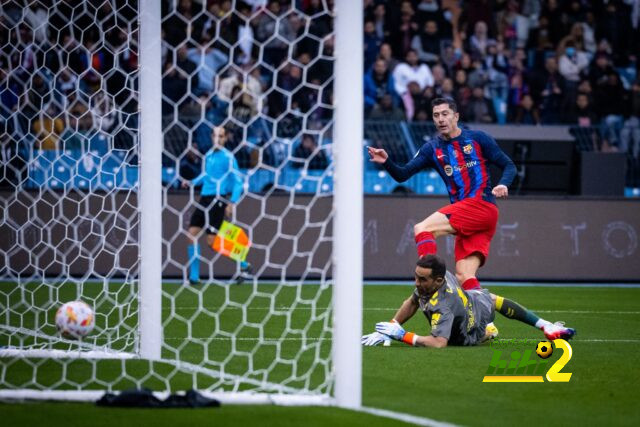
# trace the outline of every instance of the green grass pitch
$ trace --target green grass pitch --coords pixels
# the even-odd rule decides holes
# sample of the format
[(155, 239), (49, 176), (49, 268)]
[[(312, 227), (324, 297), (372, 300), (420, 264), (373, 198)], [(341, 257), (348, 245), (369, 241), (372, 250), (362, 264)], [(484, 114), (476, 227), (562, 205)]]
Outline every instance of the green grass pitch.
[[(396, 342), (390, 347), (363, 348), (363, 404), (461, 425), (523, 425), (542, 423), (546, 425), (639, 425), (640, 407), (636, 402), (640, 389), (640, 288), (544, 287), (510, 287), (490, 286), (491, 291), (513, 299), (534, 310), (550, 321), (562, 320), (579, 331), (572, 342), (573, 357), (562, 371), (573, 373), (569, 383), (481, 383), (493, 352), (491, 345), (464, 348), (418, 349)], [(330, 289), (312, 285), (297, 287), (279, 287), (271, 285), (226, 287), (214, 286), (186, 290), (177, 285), (166, 284), (163, 289), (164, 334), (181, 358), (214, 370), (224, 363), (226, 373), (241, 374), (249, 363), (244, 353), (252, 351), (255, 376), (275, 383), (284, 381), (290, 386), (323, 387), (326, 371), (323, 365), (314, 363), (314, 352), (325, 358), (330, 352), (329, 320)], [(228, 406), (210, 410), (120, 410), (97, 408), (88, 404), (30, 403), (0, 405), (4, 425), (36, 425), (46, 420), (48, 426), (86, 425), (88, 419), (96, 426), (132, 423), (155, 426), (208, 423), (212, 425), (402, 425), (398, 421), (332, 408), (299, 408)], [(116, 380), (117, 388), (129, 388), (138, 380), (150, 388), (164, 387), (167, 377), (173, 389), (216, 386), (229, 387), (227, 383), (199, 374), (177, 372), (172, 366), (154, 365), (159, 375), (146, 377), (150, 365), (143, 361), (103, 361), (95, 369), (86, 360), (68, 363), (67, 377), (78, 383), (87, 381), (86, 388), (103, 388), (99, 380)], [(5, 318), (11, 326), (27, 328), (45, 317), (51, 322), (53, 314), (44, 302), (53, 299), (50, 290), (36, 287), (18, 290), (15, 284), (0, 283), (0, 300)], [(363, 333), (371, 332), (376, 322), (390, 319), (399, 305), (413, 289), (408, 286), (364, 286)], [(126, 328), (113, 328), (118, 313), (112, 312), (115, 305), (129, 300), (130, 290), (111, 283), (107, 286), (84, 286), (80, 293), (85, 298), (103, 301), (97, 311), (109, 312), (98, 320), (99, 325), (117, 337), (122, 350), (129, 350), (131, 345)], [(27, 386), (33, 377), (33, 363), (4, 358), (0, 362), (6, 381)], [(537, 339), (543, 335), (530, 327), (497, 315), (500, 338)], [(38, 361), (38, 384), (55, 385), (62, 379), (61, 364), (54, 361)], [(280, 351), (283, 358), (299, 354), (299, 371), (295, 372), (285, 363), (274, 363), (274, 338), (285, 337)], [(424, 335), (429, 329), (423, 315), (418, 312), (405, 328)], [(304, 328), (312, 344), (313, 352), (308, 352), (297, 331)], [(67, 295), (77, 295), (77, 289), (70, 287), (56, 291), (58, 299), (64, 301)], [(229, 357), (230, 341), (224, 334), (236, 334), (236, 356)], [(134, 309), (124, 322), (132, 328), (137, 321)], [(506, 351), (528, 348), (521, 344), (500, 347)], [(5, 330), (0, 336), (0, 346), (10, 343)], [(254, 326), (237, 328), (243, 318)], [(275, 307), (277, 315), (268, 317), (268, 307)], [(162, 354), (168, 358), (172, 350), (165, 347)], [(261, 325), (264, 344), (259, 345)], [(41, 312), (33, 311), (34, 306), (44, 307)], [(214, 333), (219, 339), (207, 341)], [(559, 352), (555, 352), (550, 359), (556, 360)]]

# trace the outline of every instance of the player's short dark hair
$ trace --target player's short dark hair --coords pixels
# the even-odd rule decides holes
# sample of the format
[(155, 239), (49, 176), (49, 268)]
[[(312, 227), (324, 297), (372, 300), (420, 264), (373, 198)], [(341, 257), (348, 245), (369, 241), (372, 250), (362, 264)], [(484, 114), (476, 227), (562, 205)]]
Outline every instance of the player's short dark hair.
[(446, 264), (444, 260), (436, 255), (430, 254), (419, 258), (416, 264), (419, 267), (431, 269), (431, 276), (435, 279), (439, 277), (445, 277), (446, 271)]
[(435, 106), (436, 106), (444, 104), (448, 104), (449, 107), (454, 113), (458, 111), (456, 102), (451, 98), (445, 98), (439, 97), (441, 98), (436, 98), (431, 101), (431, 105), (432, 111)]

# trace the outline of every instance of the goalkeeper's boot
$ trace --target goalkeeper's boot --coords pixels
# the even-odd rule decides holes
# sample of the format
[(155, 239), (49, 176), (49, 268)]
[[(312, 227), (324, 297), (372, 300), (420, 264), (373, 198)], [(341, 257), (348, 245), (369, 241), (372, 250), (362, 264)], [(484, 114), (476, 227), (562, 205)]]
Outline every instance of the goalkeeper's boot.
[(556, 322), (554, 323), (549, 323), (545, 325), (541, 328), (545, 336), (548, 340), (552, 341), (556, 339), (561, 339), (568, 340), (572, 338), (576, 333), (575, 329), (565, 327), (563, 322)]
[(245, 282), (246, 281), (254, 279), (252, 273), (253, 269), (251, 263), (245, 263), (241, 265), (240, 272), (237, 276), (235, 282), (236, 280), (236, 284), (241, 284)]
[(485, 333), (485, 339), (489, 340), (497, 338), (499, 334), (499, 330), (498, 329), (493, 322), (486, 324)]
[(190, 285), (195, 286), (199, 285), (202, 283), (198, 280), (191, 280), (190, 278), (189, 283)]

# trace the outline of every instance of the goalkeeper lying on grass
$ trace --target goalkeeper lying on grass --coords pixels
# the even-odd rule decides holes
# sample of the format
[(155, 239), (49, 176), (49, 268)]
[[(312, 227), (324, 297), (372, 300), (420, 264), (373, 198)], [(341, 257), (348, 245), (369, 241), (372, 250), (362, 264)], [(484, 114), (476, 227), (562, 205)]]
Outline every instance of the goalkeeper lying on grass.
[[(361, 341), (364, 346), (374, 346), (393, 339), (415, 346), (436, 347), (445, 347), (449, 345), (476, 345), (496, 336), (498, 332), (487, 329), (487, 324), (492, 323), (496, 310), (508, 318), (521, 321), (542, 330), (547, 339), (570, 339), (575, 333), (574, 329), (564, 327), (562, 323), (552, 323), (540, 318), (536, 314), (514, 302), (505, 298), (491, 294), (485, 289), (479, 288), (467, 291), (462, 289), (454, 275), (446, 271), (446, 265), (442, 259), (434, 255), (428, 255), (418, 259), (415, 271), (415, 291), (402, 305), (390, 322), (380, 322), (376, 324), (376, 332), (363, 336)], [(420, 307), (431, 324), (431, 335), (421, 336), (404, 330), (401, 325), (413, 316)]]

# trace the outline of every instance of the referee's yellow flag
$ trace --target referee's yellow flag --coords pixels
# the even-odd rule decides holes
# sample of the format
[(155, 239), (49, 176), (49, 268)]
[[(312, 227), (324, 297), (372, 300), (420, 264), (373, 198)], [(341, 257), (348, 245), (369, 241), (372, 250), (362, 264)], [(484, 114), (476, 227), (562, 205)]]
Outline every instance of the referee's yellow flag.
[(212, 247), (214, 250), (236, 261), (245, 261), (251, 244), (246, 233), (242, 228), (227, 221), (223, 221), (217, 235), (214, 239)]

